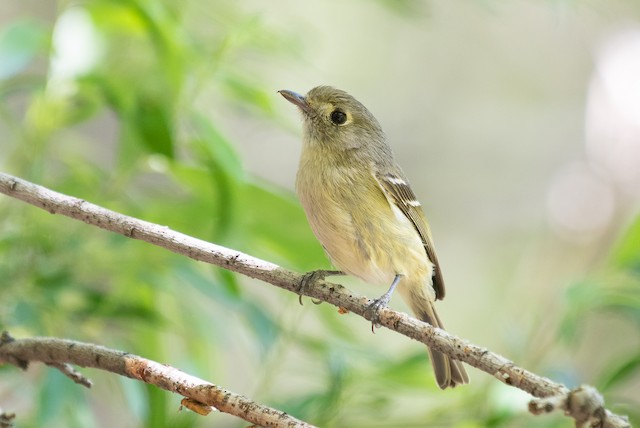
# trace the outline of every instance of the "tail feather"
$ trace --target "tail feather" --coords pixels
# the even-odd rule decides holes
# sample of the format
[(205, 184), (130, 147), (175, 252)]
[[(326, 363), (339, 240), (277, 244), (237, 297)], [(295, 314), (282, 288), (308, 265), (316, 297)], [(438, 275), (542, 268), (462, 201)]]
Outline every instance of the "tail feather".
[[(435, 350), (428, 348), (437, 383), (441, 389), (469, 383), (469, 378), (461, 362), (452, 359), (447, 355)], [(426, 311), (417, 314), (421, 320), (427, 322), (433, 326), (444, 329), (443, 324), (431, 304), (431, 314)]]
[[(438, 351), (428, 348), (433, 368), (438, 386), (443, 389), (469, 383), (469, 378), (461, 362), (450, 358), (449, 356)], [(436, 312), (432, 303), (424, 297), (412, 295), (409, 303), (416, 316), (421, 320), (439, 328), (444, 329), (443, 324)]]

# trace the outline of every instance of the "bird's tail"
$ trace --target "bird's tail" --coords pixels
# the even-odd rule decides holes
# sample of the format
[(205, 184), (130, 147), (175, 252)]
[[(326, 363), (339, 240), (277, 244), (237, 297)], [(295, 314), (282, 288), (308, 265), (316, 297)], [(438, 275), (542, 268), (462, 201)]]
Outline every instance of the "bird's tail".
[[(428, 348), (437, 383), (441, 389), (469, 383), (469, 378), (461, 362), (450, 358), (449, 356), (438, 351)], [(409, 292), (406, 300), (417, 318), (439, 328), (444, 329), (442, 322), (436, 312), (433, 304), (424, 294), (422, 288), (419, 293)]]

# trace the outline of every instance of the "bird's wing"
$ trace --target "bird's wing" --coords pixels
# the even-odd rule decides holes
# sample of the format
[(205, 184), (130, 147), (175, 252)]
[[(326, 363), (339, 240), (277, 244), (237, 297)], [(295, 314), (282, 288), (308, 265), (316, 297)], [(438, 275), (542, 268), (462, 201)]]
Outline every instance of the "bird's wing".
[(374, 174), (376, 179), (389, 200), (393, 202), (401, 211), (413, 224), (421, 239), (427, 255), (429, 259), (434, 265), (433, 287), (436, 295), (436, 299), (442, 300), (445, 295), (445, 290), (443, 278), (437, 257), (435, 252), (430, 230), (424, 213), (412, 190), (407, 181), (401, 173), (385, 172), (378, 172)]

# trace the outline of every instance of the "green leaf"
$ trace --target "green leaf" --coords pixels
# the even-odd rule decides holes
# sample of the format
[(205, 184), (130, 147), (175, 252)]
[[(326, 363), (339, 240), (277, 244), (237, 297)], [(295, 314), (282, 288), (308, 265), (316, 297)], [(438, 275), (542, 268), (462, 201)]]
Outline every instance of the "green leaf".
[(301, 269), (305, 271), (329, 267), (329, 263), (319, 243), (311, 231), (302, 208), (294, 197), (274, 188), (253, 183), (246, 185), (240, 199), (239, 209), (243, 215), (243, 229), (245, 233), (245, 239), (251, 250), (262, 254), (266, 258), (277, 257), (276, 263), (286, 263), (288, 267)]
[(576, 283), (566, 290), (567, 309), (560, 326), (559, 333), (563, 340), (572, 341), (578, 340), (580, 330), (584, 324), (584, 319), (598, 312), (610, 312), (620, 316), (627, 316), (640, 327), (640, 285), (635, 277), (623, 273), (608, 273)]
[(400, 385), (403, 387), (410, 387), (427, 389), (431, 389), (435, 390), (436, 388), (429, 366), (429, 361), (426, 348), (423, 352), (415, 353), (399, 361), (392, 363), (387, 363), (386, 367), (378, 373), (377, 379), (387, 382), (393, 385)]
[(229, 92), (230, 97), (240, 102), (240, 106), (244, 108), (248, 107), (253, 108), (269, 116), (273, 114), (275, 110), (273, 106), (273, 100), (276, 99), (275, 95), (275, 91), (266, 91), (263, 86), (256, 85), (254, 80), (245, 79), (236, 74), (231, 74), (226, 76), (225, 82), (227, 91)]
[(257, 340), (263, 352), (268, 351), (278, 338), (281, 330), (262, 301), (255, 302), (248, 298), (238, 287), (234, 275), (226, 271), (221, 271), (218, 277), (224, 280), (222, 283), (213, 279), (213, 274), (209, 278), (191, 265), (184, 264), (179, 269), (178, 276), (185, 282), (195, 287), (205, 295), (210, 297), (220, 306), (237, 314), (248, 323)]
[(167, 105), (160, 100), (148, 99), (142, 99), (137, 106), (133, 118), (142, 143), (153, 153), (161, 154), (169, 158), (173, 159), (174, 155), (174, 147), (172, 118), (167, 109)]
[(151, 427), (163, 428), (169, 426), (166, 422), (168, 411), (169, 394), (168, 394), (163, 390), (154, 385), (145, 384), (147, 404), (146, 421), (146, 426)]
[[(38, 407), (40, 407), (36, 417), (36, 426), (41, 427), (47, 426), (56, 427), (70, 427), (95, 426), (96, 422), (91, 413), (86, 398), (85, 388), (80, 388), (69, 379), (57, 370), (47, 367), (40, 392)], [(64, 421), (62, 424), (58, 421)]]
[(633, 377), (640, 369), (640, 353), (631, 356), (615, 366), (612, 362), (608, 365), (614, 367), (602, 374), (597, 384), (601, 392), (605, 392), (625, 381), (627, 381)]
[(613, 252), (612, 257), (613, 263), (618, 267), (625, 269), (630, 269), (636, 272), (640, 275), (640, 216), (638, 216), (623, 236)]
[(223, 169), (228, 175), (233, 177), (238, 180), (243, 180), (245, 176), (240, 158), (232, 145), (213, 123), (203, 115), (197, 112), (193, 112), (190, 118), (197, 138), (192, 141), (192, 146), (196, 151), (196, 155), (206, 163), (211, 162), (216, 166)]
[(242, 315), (247, 321), (256, 338), (260, 345), (261, 351), (264, 353), (268, 352), (275, 343), (280, 333), (280, 328), (269, 313), (264, 305), (264, 301), (254, 302), (248, 299), (241, 307)]

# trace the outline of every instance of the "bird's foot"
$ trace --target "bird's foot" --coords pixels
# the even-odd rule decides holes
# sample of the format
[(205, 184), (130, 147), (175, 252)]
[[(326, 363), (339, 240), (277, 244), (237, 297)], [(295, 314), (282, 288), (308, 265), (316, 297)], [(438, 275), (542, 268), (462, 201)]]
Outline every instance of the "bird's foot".
[[(297, 291), (299, 295), (299, 301), (300, 305), (303, 305), (302, 299), (303, 295), (307, 293), (311, 285), (315, 282), (324, 280), (327, 276), (331, 276), (344, 275), (344, 272), (340, 271), (332, 270), (316, 270), (314, 271), (308, 272), (303, 275), (300, 281)], [(319, 304), (323, 302), (315, 300), (311, 299), (314, 304)]]
[(378, 299), (374, 300), (366, 309), (365, 314), (371, 321), (371, 328), (373, 333), (375, 333), (374, 329), (377, 327), (380, 327), (380, 318), (379, 320), (380, 311), (388, 306), (391, 296), (386, 294), (386, 293)]
[(365, 315), (370, 319), (372, 324), (371, 328), (373, 333), (375, 333), (374, 328), (380, 326), (380, 311), (388, 306), (394, 291), (402, 276), (403, 275), (397, 274), (394, 279), (388, 291), (379, 298), (375, 300), (367, 307), (365, 311)]

